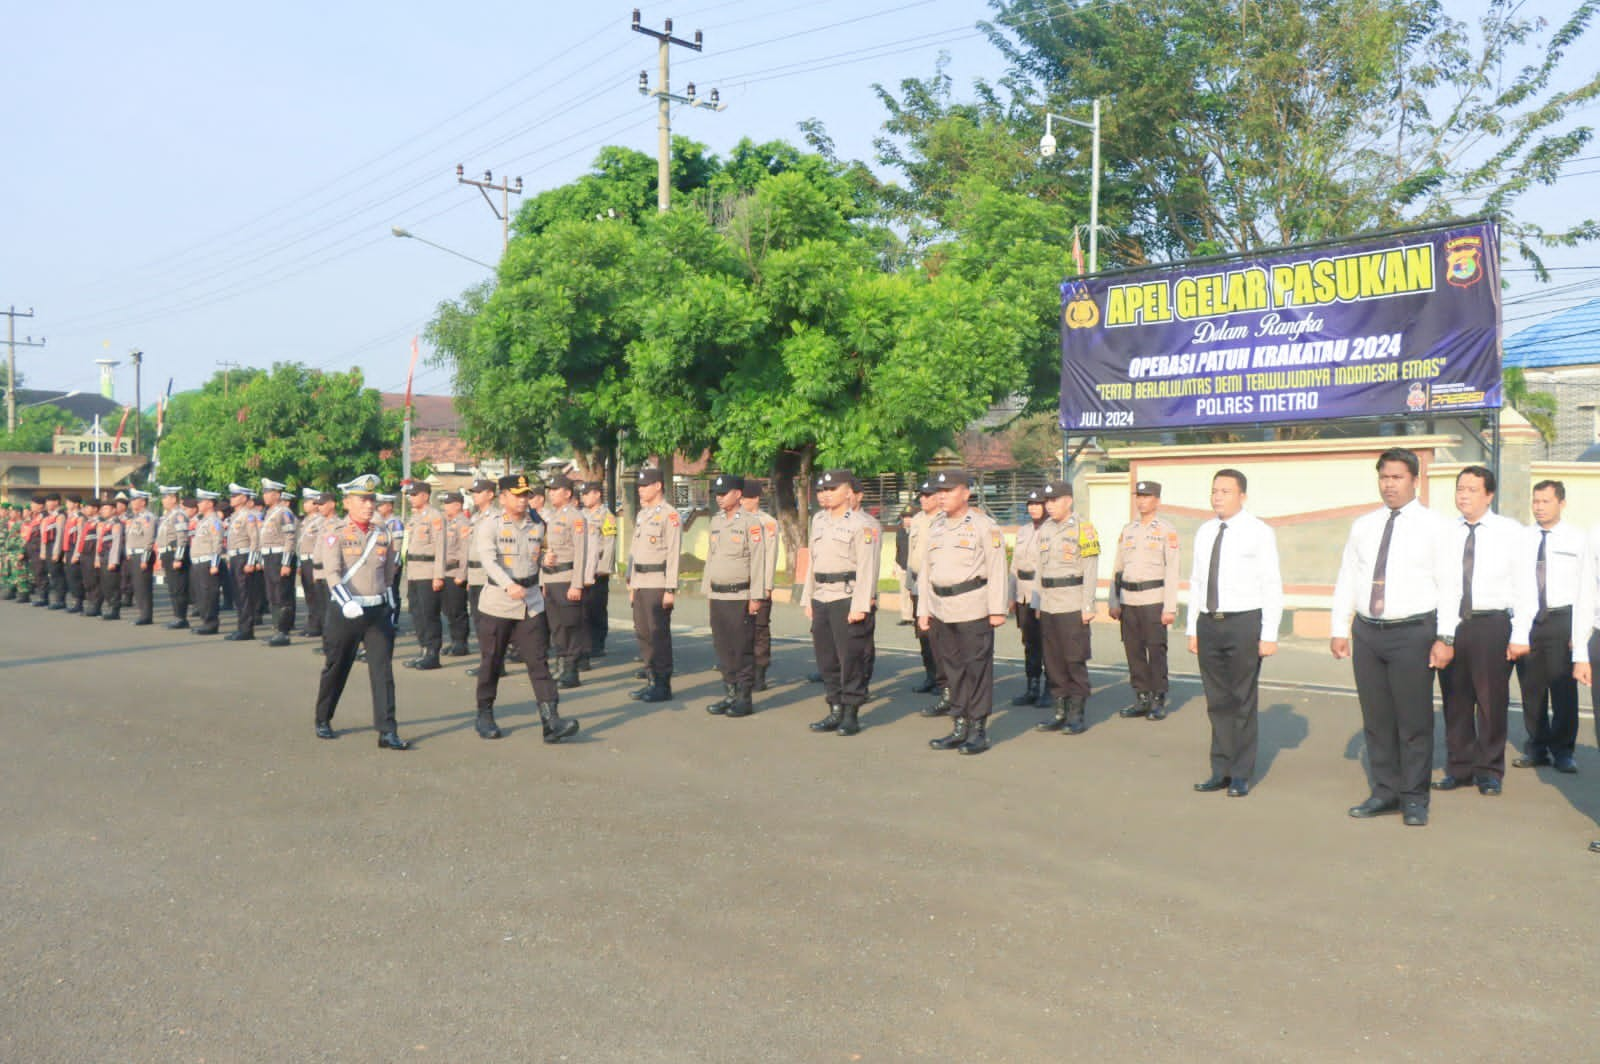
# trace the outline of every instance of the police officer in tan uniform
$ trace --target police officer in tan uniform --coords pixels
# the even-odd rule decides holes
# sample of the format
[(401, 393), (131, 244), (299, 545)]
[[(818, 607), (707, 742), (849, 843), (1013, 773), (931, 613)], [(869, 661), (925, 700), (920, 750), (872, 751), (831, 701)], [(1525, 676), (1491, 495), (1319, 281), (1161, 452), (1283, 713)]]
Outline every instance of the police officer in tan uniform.
[(236, 630), (224, 639), (231, 641), (253, 640), (258, 610), (257, 592), (259, 584), (257, 574), (262, 562), (260, 550), (260, 516), (249, 503), (255, 498), (256, 492), (234, 482), (228, 488), (233, 512), (227, 524), (226, 536), (228, 564), (233, 580), (235, 596)]
[(360, 647), (365, 649), (379, 748), (405, 751), (411, 745), (398, 736), (392, 658), (399, 601), (393, 589), (393, 571), (398, 563), (392, 532), (374, 517), (378, 477), (369, 474), (341, 485), (347, 517), (330, 525), (321, 538), (318, 559), (323, 577), (329, 588), (329, 604), (324, 623), (325, 656), (315, 708), (316, 735), (324, 740), (338, 737), (330, 724)]
[(859, 712), (867, 700), (869, 677), (869, 648), (872, 642), (880, 550), (878, 525), (854, 506), (853, 473), (846, 468), (825, 471), (816, 481), (820, 511), (813, 516), (809, 536), (810, 564), (800, 601), (811, 624), (814, 653), (824, 682), (828, 714), (809, 726), (813, 731), (855, 735), (860, 731)]
[(124, 560), (122, 523), (116, 518), (114, 500), (102, 500), (95, 565), (96, 572), (99, 582), (102, 614), (101, 619), (109, 621), (120, 619), (122, 566)]
[(469, 616), (476, 624), (477, 604), (484, 582), (482, 563), (475, 552), (476, 528), (486, 519), (498, 511), (496, 502), (499, 491), (497, 482), (484, 478), (477, 478), (469, 487), (472, 503), (466, 560)]
[(755, 619), (755, 680), (753, 690), (759, 692), (769, 690), (768, 673), (771, 662), (771, 628), (772, 592), (775, 582), (778, 557), (779, 527), (777, 520), (762, 507), (763, 482), (754, 478), (745, 478), (741, 505), (746, 512), (754, 515), (761, 526), (765, 546), (767, 595), (761, 600)]
[(320, 638), (322, 631), (322, 612), (321, 589), (326, 586), (316, 573), (317, 544), (326, 521), (322, 513), (323, 494), (315, 488), (304, 488), (301, 493), (302, 513), (297, 529), (295, 547), (300, 585), (305, 601), (306, 623), (300, 633), (308, 638)]
[(645, 686), (633, 693), (633, 697), (644, 702), (660, 702), (672, 699), (670, 682), (674, 666), (670, 624), (678, 582), (682, 530), (679, 514), (665, 499), (661, 470), (647, 467), (637, 473), (639, 503), (629, 552), (627, 582), (639, 652), (645, 663)]
[(481, 659), (477, 675), (477, 734), (487, 740), (501, 737), (493, 712), (507, 647), (517, 642), (536, 698), (546, 743), (555, 743), (578, 732), (579, 722), (559, 717), (559, 694), (547, 664), (549, 630), (545, 599), (538, 582), (547, 526), (531, 519), (528, 509), (531, 487), (525, 474), (512, 474), (499, 479), (500, 501), (499, 511), (480, 519), (474, 532), (473, 552), (481, 562), (485, 583), (478, 602), (478, 625)]
[(558, 686), (562, 688), (576, 687), (580, 684), (577, 665), (585, 643), (583, 604), (584, 586), (592, 571), (586, 520), (573, 497), (573, 483), (566, 475), (558, 474), (550, 479), (547, 494), (549, 505), (544, 555), (539, 575), (552, 628), (554, 645), (561, 664)]
[(1086, 704), (1091, 692), (1087, 663), (1091, 654), (1091, 624), (1095, 613), (1100, 545), (1094, 525), (1073, 513), (1073, 489), (1069, 481), (1053, 481), (1040, 491), (1049, 518), (1037, 531), (1030, 545), (1028, 563), (1036, 568), (1043, 659), (1055, 708), (1053, 719), (1036, 726), (1038, 730), (1079, 734), (1086, 730)]
[(754, 681), (754, 618), (768, 592), (766, 585), (765, 538), (760, 521), (742, 508), (743, 478), (726, 474), (715, 477), (710, 489), (718, 509), (710, 519), (707, 558), (702, 581), (702, 592), (708, 601), (709, 620), (724, 686), (724, 697), (706, 707), (709, 714), (743, 718), (753, 713), (752, 696)]
[(189, 554), (191, 564), (191, 589), (195, 610), (200, 626), (192, 631), (198, 636), (215, 635), (219, 630), (218, 608), (222, 569), (229, 563), (224, 551), (226, 532), (224, 523), (216, 508), (220, 494), (203, 489), (196, 489), (196, 514), (190, 527)]
[(615, 516), (603, 501), (603, 485), (598, 481), (586, 481), (580, 485), (577, 493), (580, 507), (585, 517), (591, 565), (584, 596), (583, 650), (579, 662), (580, 671), (591, 668), (591, 658), (605, 656), (605, 646), (609, 631), (609, 582), (615, 566), (617, 528)]
[(1042, 640), (1036, 594), (1038, 590), (1036, 560), (1030, 552), (1038, 529), (1045, 519), (1045, 503), (1040, 491), (1031, 491), (1025, 501), (1028, 520), (1019, 525), (1016, 533), (1013, 552), (1012, 573), (1015, 589), (1015, 610), (1024, 650), (1026, 689), (1024, 694), (1013, 697), (1012, 706), (1049, 705), (1049, 695), (1041, 681), (1042, 667)]
[[(915, 626), (918, 599), (923, 590), (924, 582), (919, 575), (926, 562), (927, 532), (940, 513), (938, 497), (929, 478), (919, 484), (918, 512), (912, 517), (908, 526), (908, 555), (904, 591), (909, 600), (909, 618)], [(921, 711), (924, 716), (940, 716), (950, 712), (949, 692), (938, 669), (927, 632), (917, 625), (916, 630), (925, 677), (912, 691), (922, 694), (938, 691), (942, 694), (938, 703)]]
[(276, 631), (266, 645), (273, 647), (290, 646), (290, 633), (293, 629), (296, 609), (294, 584), (297, 520), (290, 505), (285, 502), (285, 484), (263, 477), (260, 482), (263, 508), (259, 531), (262, 562), (262, 579), (269, 616)]
[(404, 523), (403, 541), (408, 605), (421, 655), (405, 662), (405, 666), (426, 671), (441, 668), (440, 655), (442, 646), (441, 595), (445, 581), (444, 516), (430, 505), (431, 487), (420, 480), (407, 488), (411, 506), (411, 515)]
[(137, 489), (131, 489), (129, 513), (124, 523), (126, 566), (132, 573), (133, 600), (137, 615), (134, 622), (135, 626), (145, 626), (153, 623), (153, 588), (155, 560), (156, 519), (148, 510), (150, 493)]
[(1119, 711), (1124, 718), (1143, 716), (1158, 721), (1166, 717), (1169, 686), (1168, 665), (1168, 627), (1175, 622), (1180, 578), (1180, 542), (1177, 527), (1158, 514), (1162, 486), (1156, 481), (1143, 480), (1136, 483), (1134, 497), (1137, 519), (1128, 523), (1119, 536), (1108, 601), (1110, 616), (1120, 622), (1135, 703)]
[(470, 652), (468, 644), (469, 625), (467, 560), (471, 549), (472, 520), (465, 512), (463, 494), (453, 491), (442, 492), (439, 499), (444, 520), (443, 550), (445, 562), (445, 574), (441, 598), (442, 615), (451, 638), (449, 656), (467, 656)]
[(177, 630), (189, 628), (188, 615), (190, 600), (188, 551), (191, 517), (184, 505), (184, 488), (177, 486), (161, 486), (162, 514), (157, 529), (155, 548), (158, 554), (174, 618), (166, 628)]
[(941, 515), (929, 529), (923, 578), (926, 585), (918, 603), (918, 625), (930, 633), (935, 656), (949, 683), (953, 729), (947, 736), (929, 741), (936, 750), (958, 749), (962, 754), (981, 754), (990, 747), (985, 728), (993, 700), (994, 630), (1004, 624), (1011, 608), (1004, 534), (992, 518), (970, 506), (971, 479), (964, 470), (936, 472), (931, 481), (939, 496)]

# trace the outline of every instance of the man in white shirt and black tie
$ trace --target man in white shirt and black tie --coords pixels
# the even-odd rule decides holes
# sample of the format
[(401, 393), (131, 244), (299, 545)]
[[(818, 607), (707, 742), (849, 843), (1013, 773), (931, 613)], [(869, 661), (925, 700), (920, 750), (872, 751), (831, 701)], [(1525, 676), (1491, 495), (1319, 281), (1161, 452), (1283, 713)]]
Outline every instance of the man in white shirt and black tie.
[(1255, 767), (1258, 742), (1258, 688), (1262, 660), (1276, 652), (1283, 607), (1282, 583), (1275, 535), (1270, 526), (1245, 510), (1247, 483), (1244, 473), (1224, 468), (1213, 477), (1211, 501), (1215, 517), (1202, 525), (1196, 535), (1187, 632), (1189, 651), (1198, 655), (1212, 729), (1211, 778), (1194, 786), (1198, 792), (1226, 789), (1231, 797), (1246, 797)]
[(1416, 499), (1421, 462), (1412, 451), (1393, 447), (1377, 460), (1378, 486), (1384, 506), (1354, 521), (1344, 552), (1334, 591), (1330, 648), (1335, 659), (1352, 657), (1371, 774), (1370, 798), (1349, 810), (1350, 817), (1367, 818), (1402, 811), (1406, 826), (1425, 826), (1428, 820), (1429, 782), (1433, 752), (1433, 669), (1448, 662), (1456, 627), (1456, 616), (1438, 611), (1442, 522)]
[(1573, 609), (1578, 595), (1587, 537), (1579, 527), (1564, 521), (1565, 489), (1562, 481), (1543, 480), (1533, 487), (1531, 506), (1536, 525), (1526, 531), (1519, 559), (1522, 579), (1531, 586), (1532, 614), (1523, 611), (1514, 616), (1510, 654), (1516, 659), (1527, 736), (1522, 756), (1512, 763), (1519, 768), (1553, 765), (1561, 773), (1576, 773), (1574, 754), (1578, 730), (1578, 689), (1573, 673), (1574, 638), (1586, 635), (1574, 629)]
[(1511, 660), (1512, 613), (1532, 614), (1534, 609), (1518, 601), (1519, 589), (1532, 590), (1518, 575), (1521, 543), (1526, 532), (1518, 522), (1495, 513), (1491, 509), (1497, 485), (1494, 473), (1484, 466), (1468, 466), (1457, 475), (1455, 493), (1459, 519), (1449, 525), (1442, 550), (1440, 610), (1458, 617), (1453, 654), (1441, 674), (1447, 752), (1446, 775), (1432, 783), (1432, 789), (1448, 791), (1474, 783), (1484, 796), (1499, 796), (1504, 773)]

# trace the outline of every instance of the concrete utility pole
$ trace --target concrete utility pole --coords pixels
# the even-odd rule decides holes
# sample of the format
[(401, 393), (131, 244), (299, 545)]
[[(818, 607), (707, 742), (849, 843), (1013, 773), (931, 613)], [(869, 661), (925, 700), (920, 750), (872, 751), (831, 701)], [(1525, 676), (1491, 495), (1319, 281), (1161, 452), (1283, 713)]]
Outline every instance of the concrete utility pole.
[(632, 29), (658, 40), (659, 88), (650, 90), (647, 72), (641, 71), (639, 77), (639, 91), (643, 95), (656, 97), (658, 104), (658, 209), (662, 213), (670, 208), (670, 140), (671, 130), (670, 107), (673, 102), (720, 112), (727, 106), (721, 103), (716, 88), (711, 91), (709, 101), (696, 100), (696, 88), (692, 82), (687, 85), (687, 95), (677, 96), (670, 93), (669, 60), (670, 46), (674, 44), (703, 51), (703, 34), (697, 29), (692, 41), (674, 37), (672, 19), (665, 20), (663, 32), (642, 27), (639, 8), (632, 11)]
[(134, 451), (136, 455), (142, 453), (142, 435), (141, 431), (142, 415), (141, 378), (143, 351), (135, 349), (129, 354), (135, 372), (134, 439)]
[(234, 361), (219, 361), (215, 364), (224, 369), (225, 398), (229, 395), (230, 390), (231, 370), (235, 368), (243, 368), (240, 364)]
[(9, 434), (15, 431), (15, 416), (16, 412), (15, 395), (15, 348), (20, 345), (26, 347), (41, 347), (45, 345), (45, 338), (33, 343), (30, 336), (21, 341), (15, 339), (15, 319), (19, 317), (32, 318), (34, 313), (31, 307), (25, 312), (18, 312), (13, 305), (8, 310), (3, 312), (8, 318), (7, 399), (7, 430)]
[[(520, 176), (515, 179), (515, 185), (510, 184), (509, 179), (503, 178), (499, 184), (494, 184), (491, 170), (485, 170), (483, 180), (469, 179), (464, 176), (464, 165), (458, 164), (456, 168), (458, 183), (478, 187), (490, 209), (502, 223), (503, 253), (509, 248), (509, 195), (514, 193), (520, 196), (523, 192), (523, 182)], [(487, 193), (492, 190), (501, 192), (502, 205), (497, 208)], [(400, 235), (401, 230), (395, 229), (396, 236)]]

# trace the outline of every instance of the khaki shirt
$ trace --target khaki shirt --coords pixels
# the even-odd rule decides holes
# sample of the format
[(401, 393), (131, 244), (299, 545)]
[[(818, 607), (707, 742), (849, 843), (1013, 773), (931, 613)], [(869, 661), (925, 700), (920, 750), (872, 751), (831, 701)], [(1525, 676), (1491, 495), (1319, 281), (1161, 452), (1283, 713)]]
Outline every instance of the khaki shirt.
[(248, 565), (257, 566), (261, 565), (260, 542), (261, 519), (259, 514), (249, 507), (243, 507), (233, 513), (226, 526), (227, 551), (230, 557), (244, 556)]
[[(1180, 578), (1180, 541), (1176, 526), (1156, 514), (1147, 525), (1135, 520), (1124, 527), (1119, 537), (1108, 601), (1112, 608), (1160, 603), (1164, 613), (1176, 613)], [(1136, 591), (1122, 588), (1123, 583), (1140, 584), (1158, 580), (1162, 586)]]
[(908, 527), (908, 547), (905, 585), (908, 595), (916, 596), (920, 594), (920, 574), (925, 565), (926, 555), (927, 534), (933, 521), (938, 514), (931, 514), (920, 511), (912, 517)]
[(1033, 606), (1035, 592), (1039, 591), (1037, 568), (1038, 560), (1033, 548), (1038, 529), (1030, 519), (1019, 526), (1015, 538), (1011, 571), (1015, 582), (1015, 602)]
[(472, 518), (464, 510), (453, 517), (445, 516), (444, 550), (446, 578), (464, 584), (468, 577), (467, 559), (472, 547), (471, 537), (474, 529)]
[(819, 511), (813, 518), (810, 531), (810, 564), (801, 596), (801, 605), (821, 604), (850, 599), (850, 613), (867, 613), (875, 606), (880, 550), (880, 531), (876, 520), (858, 510), (849, 509), (836, 516), (828, 511)]
[(316, 545), (326, 519), (319, 513), (313, 513), (303, 518), (300, 523), (296, 547), (297, 554), (302, 562), (309, 562), (313, 564), (316, 556)]
[[(486, 616), (521, 620), (542, 613), (546, 607), (543, 592), (539, 584), (540, 562), (545, 550), (545, 537), (547, 526), (528, 515), (517, 521), (500, 511), (484, 515), (473, 532), (471, 544), (474, 554), (480, 561), (485, 583), (478, 599), (478, 610)], [(513, 598), (505, 589), (518, 583), (526, 589), (522, 599)]]
[(191, 522), (188, 513), (179, 505), (171, 511), (163, 514), (157, 530), (157, 547), (162, 554), (172, 553), (174, 562), (184, 561), (189, 540)]
[[(497, 504), (492, 502), (482, 511), (474, 510), (470, 515), (467, 539), (467, 556), (466, 561), (467, 579), (469, 587), (482, 587), (485, 583), (483, 564), (478, 555), (476, 537), (479, 526), (484, 522), (498, 518), (501, 512)], [(530, 512), (529, 519), (535, 520)]]
[(281, 502), (266, 510), (262, 518), (260, 530), (260, 547), (264, 557), (270, 555), (274, 557), (274, 564), (281, 565), (288, 564), (294, 555), (296, 546), (296, 519), (291, 509)]
[(653, 506), (641, 508), (636, 515), (630, 551), (627, 584), (630, 589), (665, 589), (674, 592), (678, 587), (682, 529), (678, 512), (663, 499)]
[(587, 527), (589, 523), (578, 506), (570, 500), (564, 507), (547, 512), (544, 552), (540, 570), (540, 585), (546, 587), (558, 584), (567, 584), (583, 587), (590, 575)]
[(413, 512), (404, 525), (405, 568), (408, 580), (431, 580), (444, 578), (446, 566), (444, 554), (444, 519), (442, 514), (429, 505)]
[(929, 617), (948, 623), (970, 622), (1010, 613), (1009, 577), (1003, 531), (993, 519), (976, 509), (970, 509), (956, 521), (942, 513), (928, 528), (922, 593), (918, 596), (918, 618)]
[[(399, 561), (394, 546), (394, 535), (382, 521), (375, 519), (366, 532), (348, 518), (335, 520), (322, 536), (319, 554), (319, 573), (331, 587), (343, 583), (352, 596), (370, 599), (381, 596), (390, 589)], [(369, 554), (366, 549), (369, 536), (377, 537)], [(368, 557), (356, 567), (365, 552)]]
[(615, 569), (617, 526), (615, 515), (602, 503), (584, 512), (591, 529), (591, 546), (595, 552), (595, 559), (592, 569), (595, 576), (611, 576)]
[(156, 518), (146, 510), (138, 514), (130, 513), (124, 524), (125, 547), (129, 555), (143, 559), (150, 551), (154, 544), (156, 535)]
[(190, 556), (195, 563), (220, 568), (226, 560), (221, 557), (223, 549), (225, 530), (221, 516), (214, 511), (208, 515), (197, 515), (192, 523), (189, 542)]
[(776, 518), (765, 511), (758, 508), (753, 515), (759, 520), (763, 532), (766, 555), (766, 581), (767, 593), (765, 598), (770, 598), (775, 584), (778, 560), (780, 528)]
[(1091, 523), (1074, 514), (1064, 523), (1049, 518), (1037, 530), (1030, 553), (1038, 572), (1040, 612), (1051, 614), (1093, 611), (1097, 593), (1098, 565), (1101, 550), (1097, 533)]
[(765, 538), (760, 521), (753, 515), (736, 507), (731, 514), (718, 510), (710, 519), (708, 554), (702, 580), (702, 592), (708, 599), (727, 600), (757, 600), (767, 598), (765, 550)]

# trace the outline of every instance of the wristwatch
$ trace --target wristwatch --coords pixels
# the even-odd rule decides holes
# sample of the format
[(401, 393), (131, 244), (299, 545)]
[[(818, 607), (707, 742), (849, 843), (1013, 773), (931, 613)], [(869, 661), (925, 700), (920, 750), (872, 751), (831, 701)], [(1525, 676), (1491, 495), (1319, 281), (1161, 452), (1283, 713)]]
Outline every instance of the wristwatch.
[(1435, 641), (1453, 649), (1455, 642), (1455, 636), (1438, 636)]

